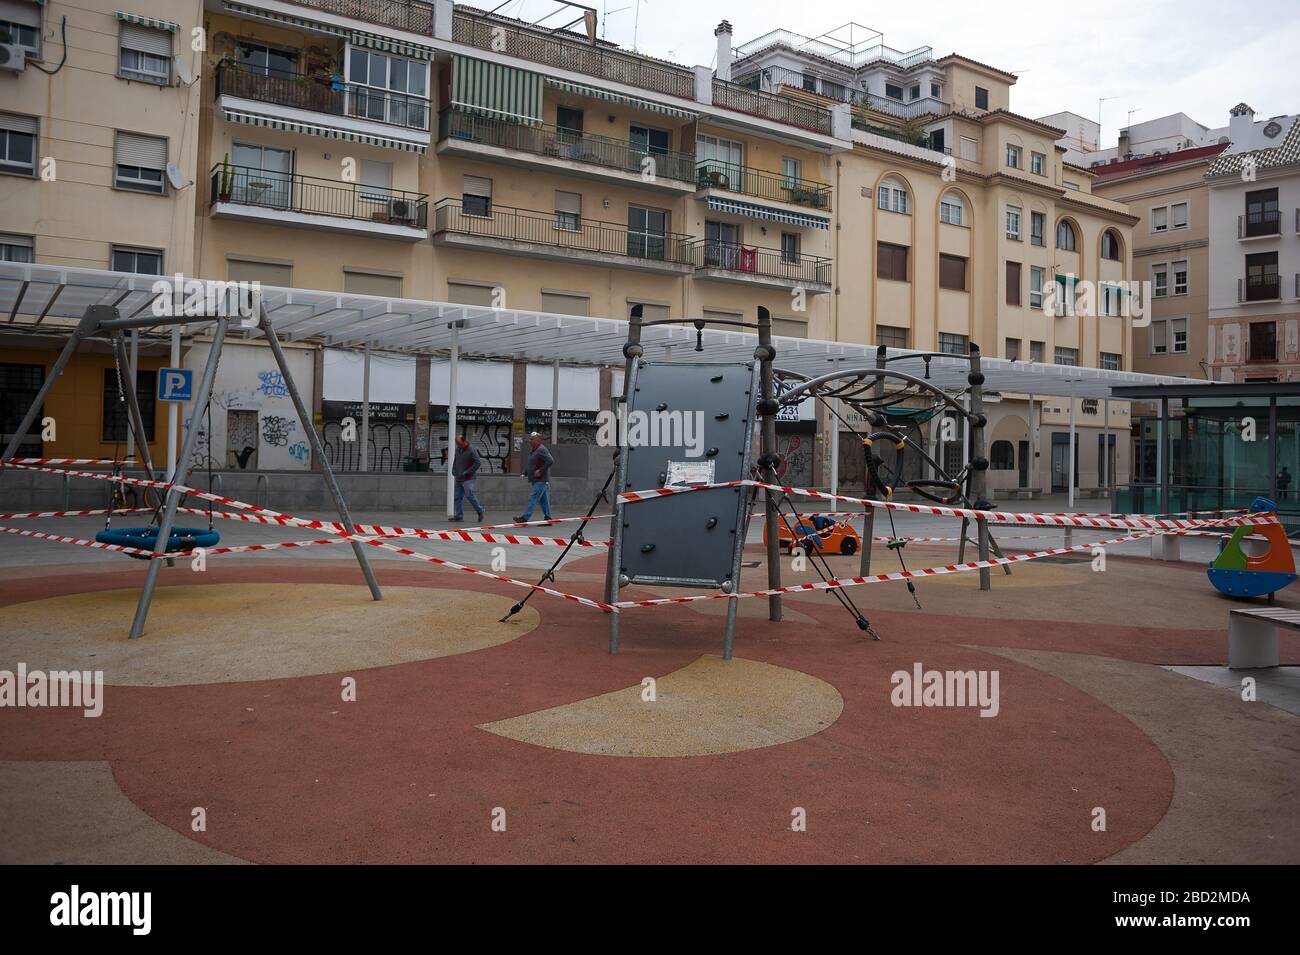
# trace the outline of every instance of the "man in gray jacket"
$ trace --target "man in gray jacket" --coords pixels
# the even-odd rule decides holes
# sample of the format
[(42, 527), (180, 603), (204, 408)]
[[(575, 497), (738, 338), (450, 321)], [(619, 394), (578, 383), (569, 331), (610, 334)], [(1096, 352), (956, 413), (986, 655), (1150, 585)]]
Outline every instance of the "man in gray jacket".
[(481, 524), (484, 517), (484, 510), (475, 493), (476, 474), (482, 464), (481, 457), (468, 441), (463, 433), (456, 437), (456, 448), (453, 460), (454, 494), (454, 515), (450, 521), (463, 521), (463, 503), (467, 499), (477, 513), (478, 520)]
[(542, 442), (541, 436), (537, 431), (530, 434), (530, 451), (526, 459), (523, 475), (531, 484), (531, 492), (528, 504), (523, 514), (514, 518), (518, 522), (526, 522), (530, 520), (535, 507), (540, 503), (545, 519), (551, 520), (551, 513), (549, 502), (549, 478), (551, 466), (555, 463), (552, 455)]

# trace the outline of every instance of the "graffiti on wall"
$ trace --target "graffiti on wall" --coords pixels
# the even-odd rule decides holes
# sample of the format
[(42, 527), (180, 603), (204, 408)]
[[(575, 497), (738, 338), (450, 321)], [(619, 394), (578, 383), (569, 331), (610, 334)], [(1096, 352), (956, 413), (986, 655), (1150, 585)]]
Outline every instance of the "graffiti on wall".
[(267, 415), (261, 418), (262, 438), (269, 444), (276, 447), (284, 447), (288, 445), (291, 432), (297, 429), (297, 422), (292, 419), (278, 415)]
[(777, 452), (779, 459), (777, 470), (778, 482), (789, 486), (808, 486), (812, 484), (812, 452), (813, 440), (811, 435), (799, 434), (777, 434)]

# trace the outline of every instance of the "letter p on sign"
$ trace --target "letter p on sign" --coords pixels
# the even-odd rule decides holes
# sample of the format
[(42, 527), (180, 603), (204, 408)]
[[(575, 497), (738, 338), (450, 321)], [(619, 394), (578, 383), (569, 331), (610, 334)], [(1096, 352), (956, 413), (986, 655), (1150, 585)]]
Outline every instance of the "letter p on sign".
[(158, 400), (165, 401), (184, 402), (192, 399), (193, 381), (193, 373), (191, 369), (163, 368), (158, 372)]

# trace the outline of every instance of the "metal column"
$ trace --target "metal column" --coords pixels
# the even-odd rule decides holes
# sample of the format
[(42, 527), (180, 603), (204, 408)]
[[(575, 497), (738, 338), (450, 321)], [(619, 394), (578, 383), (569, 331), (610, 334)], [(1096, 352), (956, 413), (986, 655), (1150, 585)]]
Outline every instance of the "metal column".
[[(169, 482), (174, 479), (177, 457), (177, 444), (178, 440), (180, 407), (178, 402), (168, 402), (167, 457), (166, 478)], [(171, 333), (170, 366), (175, 368), (180, 366), (181, 325), (172, 326)]]
[(447, 466), (445, 487), (446, 491), (446, 514), (448, 518), (454, 517), (454, 461), (456, 449), (455, 440), (457, 432), (458, 401), (459, 345), (459, 330), (462, 322), (458, 320), (449, 324), (451, 332), (448, 407)]
[[(967, 427), (971, 433), (970, 452), (972, 460), (971, 485), (975, 507), (983, 511), (991, 506), (987, 498), (987, 474), (988, 462), (985, 444), (985, 421), (983, 411), (983, 380), (979, 347), (972, 343), (970, 347), (970, 363), (968, 409), (974, 420), (973, 425), (968, 418)], [(989, 532), (987, 520), (980, 518), (977, 522), (977, 534), (979, 561), (989, 561)], [(989, 568), (983, 567), (979, 570), (980, 590), (987, 591), (991, 588)]]
[[(617, 475), (610, 528), (610, 542), (607, 559), (605, 599), (608, 604), (613, 604), (619, 601), (622, 538), (621, 525), (624, 505), (617, 495), (630, 488), (624, 486), (622, 443), (625, 439), (619, 424), (626, 410), (635, 359), (642, 354), (641, 336), (644, 305), (636, 304), (630, 308), (627, 340), (622, 351), (625, 359), (622, 398), (613, 402), (615, 426), (615, 467)], [(613, 655), (618, 653), (620, 613), (610, 612), (609, 651)]]
[(551, 412), (551, 445), (558, 444), (558, 413), (560, 382), (560, 364), (557, 358), (553, 363), (552, 407)]
[(371, 343), (368, 339), (364, 347), (363, 369), (363, 387), (360, 460), (359, 471), (368, 472), (370, 468), (369, 453), (370, 397), (371, 355)]
[[(776, 353), (772, 341), (770, 312), (766, 307), (758, 306), (758, 345), (755, 356), (760, 362), (760, 408), (766, 408), (768, 413), (761, 415), (760, 448), (760, 462), (764, 483), (777, 484), (775, 465), (777, 460), (776, 410), (772, 407), (776, 402), (773, 362)], [(781, 587), (780, 544), (778, 526), (777, 492), (767, 488), (765, 495), (765, 521), (767, 544), (768, 584), (769, 590)], [(782, 620), (782, 602), (779, 593), (768, 597), (770, 621)], [(735, 599), (730, 601), (734, 612)]]
[(1075, 456), (1077, 452), (1076, 439), (1076, 390), (1075, 379), (1070, 379), (1069, 446), (1066, 465), (1067, 471), (1068, 502), (1068, 509), (1073, 510), (1075, 499)]

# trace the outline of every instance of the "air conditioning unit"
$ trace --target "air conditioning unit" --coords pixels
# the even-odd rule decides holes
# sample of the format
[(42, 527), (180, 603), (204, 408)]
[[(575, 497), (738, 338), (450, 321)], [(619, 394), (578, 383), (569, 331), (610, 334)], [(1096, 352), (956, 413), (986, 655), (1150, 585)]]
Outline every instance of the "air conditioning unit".
[(14, 44), (0, 44), (0, 69), (21, 72), (25, 69), (27, 61), (27, 52), (25, 48)]
[(415, 204), (409, 200), (400, 198), (394, 198), (389, 201), (388, 213), (391, 221), (406, 223), (413, 223), (415, 219)]

